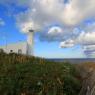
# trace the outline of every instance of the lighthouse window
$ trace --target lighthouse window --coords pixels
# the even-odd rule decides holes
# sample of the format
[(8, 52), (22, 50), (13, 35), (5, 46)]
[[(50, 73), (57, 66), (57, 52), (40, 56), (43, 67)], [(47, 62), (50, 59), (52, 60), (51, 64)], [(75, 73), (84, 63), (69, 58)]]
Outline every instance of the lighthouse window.
[(22, 50), (20, 49), (18, 49), (18, 54), (22, 54)]
[(13, 53), (13, 50), (10, 50), (10, 53)]

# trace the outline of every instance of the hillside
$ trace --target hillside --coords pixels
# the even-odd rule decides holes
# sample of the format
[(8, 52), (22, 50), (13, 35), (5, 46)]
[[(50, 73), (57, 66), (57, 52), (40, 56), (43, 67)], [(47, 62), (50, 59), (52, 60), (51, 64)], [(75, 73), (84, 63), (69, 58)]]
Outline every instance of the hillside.
[(77, 70), (78, 68), (83, 80), (82, 87), (82, 88), (79, 95), (95, 95), (95, 63), (88, 62), (86, 63), (79, 64)]
[(79, 74), (76, 70), (74, 66), (68, 63), (63, 63), (51, 62), (46, 60), (42, 58), (32, 57), (22, 55), (12, 54), (8, 54), (0, 53), (0, 94), (3, 95), (78, 95), (79, 92), (81, 87), (81, 82)]

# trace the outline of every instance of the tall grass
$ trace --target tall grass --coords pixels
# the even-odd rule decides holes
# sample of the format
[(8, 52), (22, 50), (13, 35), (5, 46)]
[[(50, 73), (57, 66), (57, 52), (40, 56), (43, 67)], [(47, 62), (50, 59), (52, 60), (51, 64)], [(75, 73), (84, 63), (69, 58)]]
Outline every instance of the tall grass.
[(0, 56), (0, 95), (78, 95), (78, 93), (81, 87), (81, 82), (78, 78), (78, 73), (74, 67), (74, 66), (68, 63), (63, 63), (63, 62), (59, 64), (55, 62), (51, 62), (42, 58), (30, 57), (22, 55), (12, 54), (7, 54), (1, 53)]

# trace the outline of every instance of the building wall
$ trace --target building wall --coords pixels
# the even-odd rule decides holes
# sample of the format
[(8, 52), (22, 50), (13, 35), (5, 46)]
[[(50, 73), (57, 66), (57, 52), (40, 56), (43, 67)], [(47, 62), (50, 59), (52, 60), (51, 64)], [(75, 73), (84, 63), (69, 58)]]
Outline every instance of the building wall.
[(25, 42), (18, 42), (20, 43), (9, 44), (5, 46), (0, 46), (0, 49), (3, 49), (5, 51), (3, 52), (10, 53), (12, 50), (14, 53), (18, 53), (18, 50), (21, 50), (22, 52), (22, 54), (27, 54), (27, 43)]

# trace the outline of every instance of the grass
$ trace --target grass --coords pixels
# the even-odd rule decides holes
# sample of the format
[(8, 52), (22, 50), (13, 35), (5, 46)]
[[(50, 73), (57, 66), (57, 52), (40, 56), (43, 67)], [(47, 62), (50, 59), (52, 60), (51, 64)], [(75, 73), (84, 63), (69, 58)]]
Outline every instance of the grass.
[(68, 63), (60, 62), (62, 63), (51, 62), (42, 58), (32, 57), (25, 56), (23, 55), (11, 54), (7, 54), (1, 53), (0, 56), (0, 94), (3, 95), (78, 95), (79, 92), (81, 87), (81, 81), (77, 78), (79, 77), (79, 73), (76, 70), (74, 66)]

